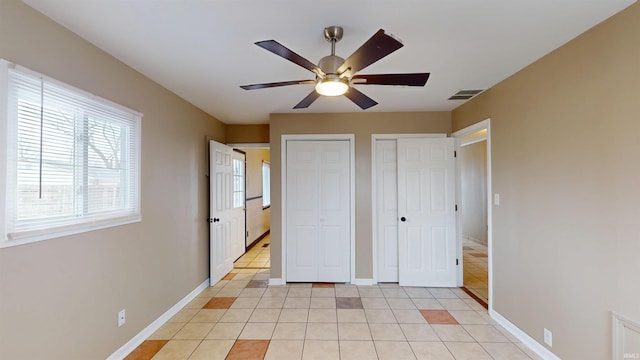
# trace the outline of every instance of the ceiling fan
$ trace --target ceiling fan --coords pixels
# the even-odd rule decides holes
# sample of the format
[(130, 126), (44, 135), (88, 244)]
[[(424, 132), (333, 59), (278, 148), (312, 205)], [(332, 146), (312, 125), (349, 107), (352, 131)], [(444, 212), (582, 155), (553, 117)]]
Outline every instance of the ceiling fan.
[(315, 74), (315, 80), (299, 80), (269, 83), (246, 85), (240, 87), (246, 90), (250, 90), (283, 86), (303, 84), (315, 84), (315, 90), (308, 95), (293, 108), (295, 109), (308, 108), (319, 96), (335, 96), (344, 95), (358, 106), (364, 110), (376, 105), (375, 101), (356, 89), (353, 85), (389, 85), (412, 86), (424, 86), (429, 77), (429, 73), (378, 74), (372, 75), (356, 75), (357, 72), (404, 46), (399, 40), (388, 34), (382, 29), (378, 30), (375, 34), (350, 56), (346, 60), (335, 55), (335, 44), (343, 38), (343, 28), (338, 26), (331, 26), (324, 29), (324, 38), (331, 43), (331, 55), (323, 57), (317, 66), (274, 40), (257, 41), (255, 44), (304, 68)]

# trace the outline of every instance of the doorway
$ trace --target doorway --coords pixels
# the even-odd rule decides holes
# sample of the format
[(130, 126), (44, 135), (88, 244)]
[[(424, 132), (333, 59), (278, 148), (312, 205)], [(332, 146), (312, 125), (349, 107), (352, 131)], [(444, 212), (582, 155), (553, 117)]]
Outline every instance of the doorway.
[(491, 166), (489, 124), (489, 119), (461, 130), (452, 135), (457, 138), (458, 168), (458, 200), (459, 207), (458, 218), (459, 240), (462, 244), (462, 280), (464, 288), (486, 304), (490, 304), (491, 298), (491, 203)]
[(268, 144), (242, 144), (235, 146), (245, 154), (246, 184), (245, 206), (246, 212), (246, 252), (234, 262), (234, 269), (270, 269), (270, 149)]

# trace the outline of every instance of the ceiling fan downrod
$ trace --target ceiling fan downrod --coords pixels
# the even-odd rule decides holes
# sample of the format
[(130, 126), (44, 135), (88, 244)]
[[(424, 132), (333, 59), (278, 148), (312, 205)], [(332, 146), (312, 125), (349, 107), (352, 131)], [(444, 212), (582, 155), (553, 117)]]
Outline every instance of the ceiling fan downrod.
[(339, 26), (329, 26), (324, 29), (324, 36), (327, 41), (331, 42), (331, 55), (335, 55), (335, 44), (341, 40), (343, 36), (343, 28)]
[(327, 41), (331, 43), (331, 55), (326, 56), (320, 59), (318, 66), (321, 69), (325, 76), (321, 76), (318, 78), (322, 79), (327, 78), (327, 75), (331, 75), (331, 77), (336, 77), (340, 74), (337, 73), (338, 68), (343, 64), (345, 60), (340, 57), (335, 55), (335, 44), (342, 39), (343, 35), (343, 28), (339, 26), (332, 26), (324, 28), (324, 36)]

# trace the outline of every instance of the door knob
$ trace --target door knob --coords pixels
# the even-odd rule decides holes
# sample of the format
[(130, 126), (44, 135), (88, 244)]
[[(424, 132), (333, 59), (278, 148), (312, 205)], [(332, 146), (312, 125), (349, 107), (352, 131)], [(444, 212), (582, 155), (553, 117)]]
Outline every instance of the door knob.
[(401, 217), (400, 219), (403, 223), (404, 221), (405, 223), (406, 219), (405, 217)]

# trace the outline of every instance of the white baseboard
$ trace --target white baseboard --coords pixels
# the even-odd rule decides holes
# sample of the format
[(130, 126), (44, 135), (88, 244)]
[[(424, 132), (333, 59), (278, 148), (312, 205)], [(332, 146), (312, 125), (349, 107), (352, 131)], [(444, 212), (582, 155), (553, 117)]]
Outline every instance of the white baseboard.
[(284, 285), (286, 282), (281, 278), (270, 278), (269, 281), (268, 285), (273, 286)]
[(493, 309), (489, 309), (489, 316), (497, 322), (525, 345), (533, 351), (538, 355), (544, 359), (549, 360), (560, 360), (560, 358), (558, 357), (519, 328)]
[(374, 285), (377, 283), (371, 278), (355, 278), (353, 282), (351, 283), (354, 285), (366, 286), (370, 285)]
[(141, 331), (125, 344), (108, 357), (107, 360), (122, 360), (150, 336), (193, 299), (209, 286), (209, 279), (207, 279), (197, 287), (177, 303)]
[[(374, 280), (370, 278), (365, 278), (367, 279), (355, 279), (355, 281), (351, 284), (358, 285), (373, 285), (377, 283)], [(284, 285), (287, 283), (281, 278), (270, 278), (269, 281), (268, 285), (273, 286)]]

